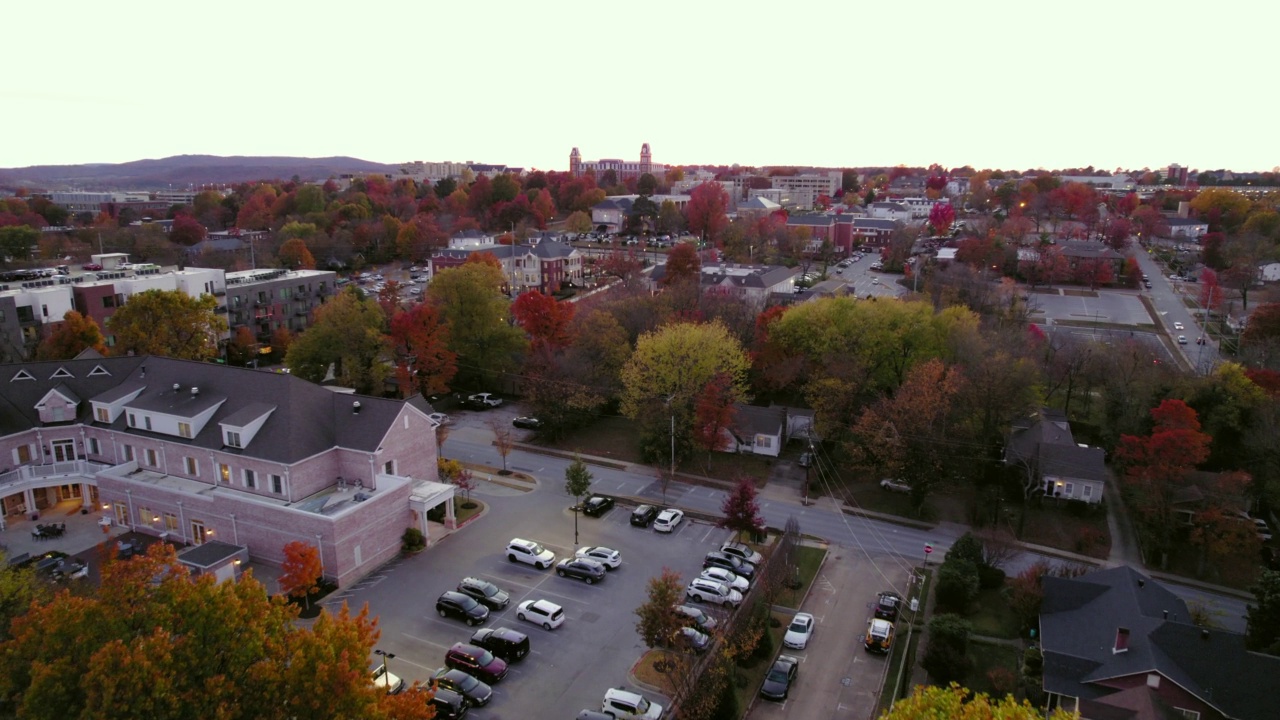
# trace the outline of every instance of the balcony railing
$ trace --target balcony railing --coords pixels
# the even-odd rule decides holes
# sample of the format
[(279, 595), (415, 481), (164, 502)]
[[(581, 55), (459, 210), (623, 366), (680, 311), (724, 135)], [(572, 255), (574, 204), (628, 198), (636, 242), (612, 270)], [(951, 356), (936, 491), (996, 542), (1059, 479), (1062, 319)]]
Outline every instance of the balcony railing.
[(90, 477), (102, 470), (108, 468), (109, 464), (83, 460), (77, 460), (39, 465), (24, 465), (12, 470), (0, 474), (0, 494), (6, 494), (8, 488), (23, 483), (61, 477), (75, 476)]

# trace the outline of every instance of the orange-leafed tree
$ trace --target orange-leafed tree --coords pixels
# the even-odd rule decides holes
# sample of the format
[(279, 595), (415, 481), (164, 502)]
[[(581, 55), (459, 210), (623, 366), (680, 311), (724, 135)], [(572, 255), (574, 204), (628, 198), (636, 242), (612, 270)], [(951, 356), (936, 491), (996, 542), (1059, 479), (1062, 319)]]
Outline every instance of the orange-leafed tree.
[(286, 268), (297, 269), (315, 269), (316, 265), (314, 257), (303, 240), (299, 238), (291, 238), (282, 244), (278, 253), (279, 260)]
[(530, 348), (535, 354), (545, 351), (557, 351), (565, 349), (570, 345), (572, 338), (569, 328), (573, 317), (574, 307), (571, 303), (558, 301), (553, 297), (535, 289), (521, 294), (512, 305), (512, 313), (517, 324), (528, 334), (530, 341)]
[(457, 355), (449, 349), (449, 331), (440, 318), (438, 309), (430, 303), (420, 303), (395, 314), (391, 321), (389, 337), (396, 357), (395, 368), (402, 394), (406, 397), (416, 391), (426, 397), (448, 392), (452, 381), (457, 372)]
[(319, 550), (313, 545), (300, 541), (293, 541), (283, 546), (284, 560), (281, 568), (282, 572), (278, 582), (282, 591), (289, 597), (303, 599), (309, 609), (309, 597), (318, 591), (323, 570)]
[(246, 365), (256, 357), (257, 341), (252, 331), (246, 326), (239, 326), (228, 343), (227, 350), (227, 361), (231, 364), (241, 366)]
[(1193, 526), (1189, 536), (1189, 543), (1198, 551), (1197, 566), (1197, 575), (1204, 576), (1207, 569), (1221, 567), (1223, 563), (1238, 557), (1255, 557), (1262, 543), (1252, 521), (1244, 519), (1232, 502), (1245, 497), (1253, 479), (1245, 472), (1226, 472), (1218, 475), (1211, 485), (1201, 508), (1197, 509), (1192, 519)]
[(64, 314), (63, 321), (55, 327), (48, 337), (42, 340), (36, 351), (36, 360), (64, 360), (73, 358), (86, 349), (92, 349), (104, 355), (107, 351), (104, 338), (96, 322), (90, 317), (85, 316), (76, 311), (72, 310)]
[(697, 283), (700, 275), (700, 260), (694, 246), (688, 243), (679, 243), (667, 254), (665, 273), (662, 280), (663, 285), (668, 286), (689, 282)]

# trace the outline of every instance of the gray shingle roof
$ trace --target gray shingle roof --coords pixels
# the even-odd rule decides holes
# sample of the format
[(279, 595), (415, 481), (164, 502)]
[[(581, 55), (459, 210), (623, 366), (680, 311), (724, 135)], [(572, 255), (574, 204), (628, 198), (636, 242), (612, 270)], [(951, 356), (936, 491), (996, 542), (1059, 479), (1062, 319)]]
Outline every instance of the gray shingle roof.
[(733, 425), (735, 434), (744, 438), (760, 434), (780, 437), (784, 434), (786, 421), (786, 409), (779, 407), (763, 407), (740, 404), (735, 404), (735, 419)]

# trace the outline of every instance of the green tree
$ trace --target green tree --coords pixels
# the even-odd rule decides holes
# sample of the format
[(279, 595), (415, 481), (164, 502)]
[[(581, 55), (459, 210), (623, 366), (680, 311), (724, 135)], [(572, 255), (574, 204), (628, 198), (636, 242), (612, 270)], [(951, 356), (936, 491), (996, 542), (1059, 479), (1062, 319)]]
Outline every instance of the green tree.
[(636, 189), (637, 193), (643, 196), (651, 196), (656, 192), (658, 184), (657, 180), (651, 173), (644, 173), (639, 178), (636, 185)]
[(157, 355), (192, 360), (208, 360), (218, 355), (218, 339), (227, 328), (227, 322), (215, 313), (217, 302), (213, 296), (207, 294), (194, 298), (181, 291), (150, 290), (133, 295), (107, 322), (107, 331), (115, 337), (115, 354)]
[[(953, 682), (949, 687), (930, 685), (917, 685), (910, 697), (895, 702), (891, 710), (882, 716), (880, 720), (919, 720), (925, 718), (945, 718), (949, 720), (1043, 720), (1044, 713), (1025, 700), (1020, 703), (1010, 694), (1001, 699), (994, 699), (983, 693), (975, 694)], [(1068, 720), (1079, 717), (1060, 708), (1049, 713), (1049, 720)]]
[(582, 496), (590, 492), (590, 484), (594, 478), (581, 459), (575, 454), (573, 462), (566, 468), (565, 475), (566, 482), (564, 491), (575, 499), (575, 505), (580, 505)]
[(922, 664), (934, 682), (941, 684), (962, 681), (973, 663), (966, 655), (972, 626), (968, 621), (955, 614), (945, 613), (933, 617), (928, 624), (928, 644)]
[(5, 257), (15, 260), (24, 260), (29, 258), (33, 247), (36, 247), (40, 238), (40, 231), (25, 225), (15, 225), (13, 226), (0, 227), (0, 251)]
[(428, 289), (429, 298), (437, 305), (448, 328), (450, 348), (458, 355), (460, 370), (474, 380), (489, 382), (497, 374), (514, 368), (520, 354), (527, 344), (522, 330), (511, 323), (510, 303), (500, 291), (504, 281), (502, 270), (487, 263), (469, 262), (459, 267), (443, 270), (436, 275)]
[(48, 584), (38, 578), (34, 566), (20, 567), (7, 564), (4, 553), (0, 553), (0, 643), (9, 639), (9, 630), (14, 619), (27, 612), (33, 602), (41, 604), (49, 599)]
[(566, 220), (565, 227), (568, 232), (576, 234), (583, 234), (591, 232), (593, 226), (591, 218), (588, 213), (581, 211), (574, 211)]
[(683, 625), (681, 617), (675, 609), (683, 596), (683, 583), (680, 574), (664, 566), (661, 575), (648, 579), (646, 600), (634, 611), (641, 619), (637, 622), (636, 629), (646, 646), (652, 648), (666, 645)]
[(362, 297), (355, 288), (348, 288), (317, 309), (313, 325), (292, 341), (284, 360), (293, 374), (316, 383), (324, 381), (331, 367), (338, 382), (363, 394), (381, 394), (383, 381), (390, 371), (385, 359), (388, 343), (383, 333), (385, 316), (376, 300)]
[(1280, 571), (1264, 570), (1260, 573), (1257, 583), (1249, 589), (1254, 595), (1256, 603), (1247, 605), (1247, 630), (1246, 639), (1248, 648), (1280, 656)]
[(39, 345), (36, 352), (36, 360), (64, 360), (73, 358), (86, 349), (92, 349), (103, 355), (107, 353), (105, 340), (96, 322), (90, 317), (84, 316), (73, 310), (64, 314), (63, 321), (55, 326), (53, 330)]
[(674, 202), (670, 200), (664, 200), (661, 204), (659, 209), (657, 223), (658, 232), (676, 235), (683, 231), (685, 221), (684, 216)]

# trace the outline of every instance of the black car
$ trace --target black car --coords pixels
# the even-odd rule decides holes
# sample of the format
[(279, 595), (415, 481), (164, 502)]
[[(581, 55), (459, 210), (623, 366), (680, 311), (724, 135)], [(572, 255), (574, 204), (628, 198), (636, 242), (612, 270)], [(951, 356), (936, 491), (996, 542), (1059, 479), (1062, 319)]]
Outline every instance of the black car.
[(707, 554), (704, 560), (703, 568), (716, 567), (728, 570), (744, 578), (750, 582), (754, 579), (755, 569), (751, 564), (721, 552), (714, 551)]
[(440, 687), (462, 695), (473, 708), (485, 705), (489, 702), (492, 696), (492, 690), (490, 686), (460, 670), (445, 667), (437, 670), (433, 676), (433, 680)]
[(604, 566), (596, 561), (582, 558), (567, 558), (557, 563), (556, 572), (560, 577), (569, 577), (581, 580), (588, 584), (601, 581), (606, 577), (606, 570)]
[(782, 701), (787, 699), (790, 685), (795, 680), (798, 670), (798, 660), (794, 657), (786, 655), (780, 655), (768, 672), (760, 691), (761, 697), (769, 700)]
[(489, 618), (489, 610), (475, 599), (462, 593), (449, 591), (441, 595), (436, 604), (436, 609), (441, 617), (455, 617), (463, 620), (470, 626), (481, 624)]
[(515, 630), (503, 627), (496, 628), (482, 628), (475, 631), (470, 640), (471, 644), (488, 650), (496, 656), (510, 663), (518, 662), (527, 656), (530, 650), (529, 636)]
[(631, 526), (646, 527), (656, 518), (658, 512), (658, 508), (651, 505), (640, 505), (633, 510), (630, 519)]
[(508, 606), (510, 598), (508, 593), (500, 589), (492, 583), (478, 578), (468, 577), (462, 580), (457, 587), (457, 591), (476, 600), (491, 610), (501, 610)]
[(468, 709), (468, 704), (465, 698), (459, 694), (443, 687), (439, 687), (434, 693), (430, 702), (435, 712), (434, 717), (438, 720), (460, 720), (465, 717)]
[(515, 418), (512, 423), (516, 428), (535, 430), (540, 429), (543, 425), (542, 421), (534, 417), (521, 416)]
[(894, 592), (887, 591), (879, 593), (874, 609), (874, 617), (892, 622), (896, 622), (902, 601), (901, 596)]
[(590, 517), (599, 517), (614, 507), (615, 502), (613, 498), (605, 496), (592, 496), (583, 505), (583, 513)]

